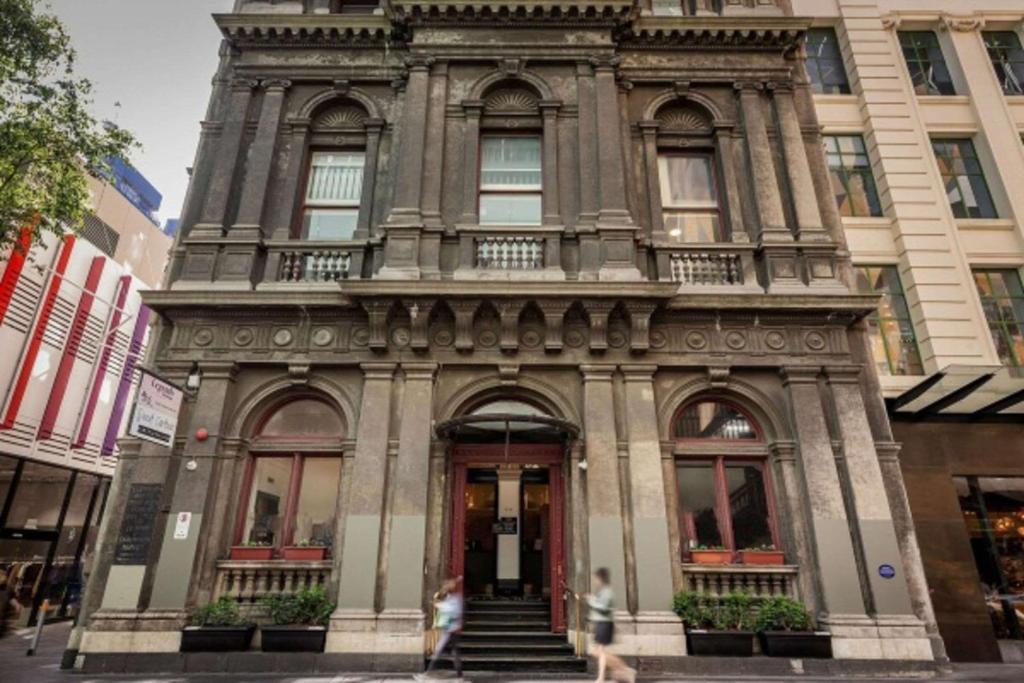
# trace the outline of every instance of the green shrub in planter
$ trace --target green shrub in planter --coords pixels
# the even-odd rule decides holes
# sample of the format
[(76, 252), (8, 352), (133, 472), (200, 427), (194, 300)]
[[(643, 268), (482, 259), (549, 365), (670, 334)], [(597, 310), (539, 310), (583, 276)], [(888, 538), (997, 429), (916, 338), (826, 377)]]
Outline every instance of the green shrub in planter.
[(336, 605), (330, 601), (322, 586), (298, 589), (294, 594), (273, 596), (265, 599), (264, 603), (273, 625), (261, 628), (261, 637), (262, 649), (266, 652), (323, 652), (326, 635), (326, 625)]
[(223, 596), (216, 601), (205, 604), (195, 609), (189, 619), (189, 625), (194, 626), (244, 626), (248, 623), (241, 617), (237, 601), (229, 596)]
[(806, 609), (800, 602), (787, 597), (778, 596), (766, 599), (761, 603), (755, 625), (760, 637), (763, 652), (769, 656), (796, 658), (831, 658), (831, 638), (829, 633), (813, 632), (813, 621)]
[(750, 629), (753, 623), (754, 602), (750, 595), (743, 593), (733, 593), (723, 596), (711, 596), (682, 591), (674, 597), (673, 610), (686, 625), (690, 653), (696, 655), (731, 656), (750, 656), (753, 651), (753, 633)]
[(194, 610), (189, 619), (189, 625), (182, 631), (181, 652), (215, 651), (217, 652), (247, 650), (256, 627), (241, 616), (237, 602), (229, 596), (223, 596), (217, 601), (203, 605)]
[(761, 602), (755, 622), (756, 631), (810, 631), (812, 626), (812, 619), (803, 604), (791, 598), (782, 596), (766, 598)]

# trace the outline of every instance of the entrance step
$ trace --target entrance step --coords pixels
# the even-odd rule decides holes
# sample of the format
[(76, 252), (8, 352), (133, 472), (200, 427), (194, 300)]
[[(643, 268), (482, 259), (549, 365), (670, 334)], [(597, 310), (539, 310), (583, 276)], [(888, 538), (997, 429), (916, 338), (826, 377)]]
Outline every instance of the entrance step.
[[(587, 664), (586, 660), (571, 657), (526, 655), (507, 656), (473, 655), (467, 653), (461, 656), (463, 671), (488, 672), (536, 672), (559, 673), (580, 673), (586, 671)], [(454, 666), (454, 660), (449, 657), (444, 657), (438, 661), (438, 668), (451, 670)]]

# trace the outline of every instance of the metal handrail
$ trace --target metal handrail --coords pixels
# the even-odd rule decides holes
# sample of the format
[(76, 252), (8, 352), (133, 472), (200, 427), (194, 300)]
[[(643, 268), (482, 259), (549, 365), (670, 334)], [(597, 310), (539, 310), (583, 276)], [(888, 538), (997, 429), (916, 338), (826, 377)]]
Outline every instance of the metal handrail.
[(438, 632), (436, 628), (437, 618), (437, 610), (436, 605), (442, 593), (438, 591), (433, 594), (430, 602), (431, 606), (429, 621), (429, 625), (424, 632), (424, 649), (427, 656), (433, 655), (437, 645), (438, 639)]
[(583, 597), (578, 593), (573, 591), (563, 584), (564, 595), (573, 599), (575, 604), (575, 625), (574, 652), (577, 657), (586, 657), (586, 631), (582, 615), (582, 603)]

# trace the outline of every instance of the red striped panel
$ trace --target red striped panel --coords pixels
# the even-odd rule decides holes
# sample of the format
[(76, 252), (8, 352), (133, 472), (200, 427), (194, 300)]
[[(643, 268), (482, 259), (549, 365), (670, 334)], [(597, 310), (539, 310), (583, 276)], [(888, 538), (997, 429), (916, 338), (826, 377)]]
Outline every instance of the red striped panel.
[(43, 440), (52, 437), (54, 428), (68, 385), (72, 369), (83, 337), (88, 316), (95, 298), (95, 294), (106, 260), (106, 256), (98, 256), (93, 258), (84, 288), (81, 295), (71, 328), (40, 424), (36, 439)]
[(0, 429), (10, 429), (15, 423), (42, 341), (47, 326), (55, 304), (58, 291), (63, 279), (75, 240), (74, 235), (68, 234), (63, 239), (58, 258), (41, 308), (16, 380), (11, 391), (11, 397)]
[(0, 324), (4, 319), (21, 275), (31, 243), (31, 230), (23, 227), (18, 240), (9, 256), (7, 265), (0, 283)]
[(112, 354), (117, 332), (122, 316), (122, 310), (126, 301), (131, 282), (131, 276), (122, 276), (119, 280), (119, 289), (117, 297), (114, 303), (115, 308), (111, 316), (109, 328), (101, 350), (99, 363), (94, 375), (78, 434), (72, 444), (72, 448), (80, 448), (85, 445), (106, 371)]

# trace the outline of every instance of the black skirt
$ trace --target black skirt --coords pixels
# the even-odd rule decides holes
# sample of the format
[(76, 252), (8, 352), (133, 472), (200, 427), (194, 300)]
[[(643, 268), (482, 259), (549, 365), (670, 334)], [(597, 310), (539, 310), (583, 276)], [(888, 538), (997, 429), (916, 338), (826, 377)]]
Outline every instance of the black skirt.
[(609, 645), (613, 642), (614, 634), (614, 623), (610, 621), (595, 622), (593, 627), (594, 639), (596, 644), (605, 646)]

